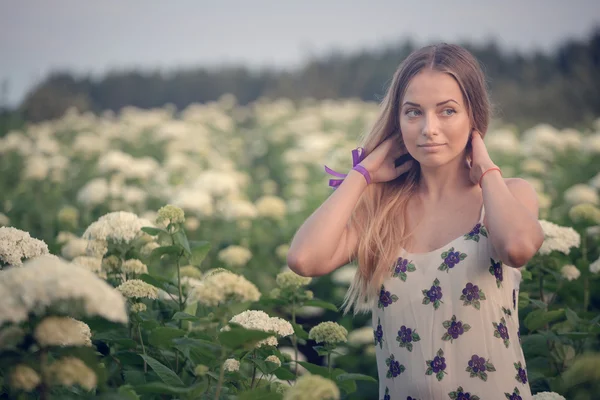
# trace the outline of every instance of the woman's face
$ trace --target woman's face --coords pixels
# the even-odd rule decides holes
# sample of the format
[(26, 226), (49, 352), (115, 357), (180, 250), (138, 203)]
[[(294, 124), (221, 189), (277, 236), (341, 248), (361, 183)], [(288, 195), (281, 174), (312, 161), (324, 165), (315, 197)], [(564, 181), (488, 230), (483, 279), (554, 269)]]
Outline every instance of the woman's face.
[[(399, 118), (403, 141), (409, 153), (423, 166), (436, 166), (443, 165), (463, 154), (469, 139), (469, 135), (471, 127), (467, 109), (459, 85), (451, 75), (437, 71), (425, 70), (418, 74), (410, 81), (401, 104)], [(431, 148), (426, 145), (436, 145)]]

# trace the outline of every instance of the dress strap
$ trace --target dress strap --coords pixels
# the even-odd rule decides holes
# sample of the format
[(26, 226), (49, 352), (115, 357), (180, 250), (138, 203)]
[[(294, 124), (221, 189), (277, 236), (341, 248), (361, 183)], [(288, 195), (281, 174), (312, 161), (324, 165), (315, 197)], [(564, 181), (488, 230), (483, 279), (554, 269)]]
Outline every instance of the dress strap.
[(485, 215), (485, 210), (483, 202), (482, 204), (480, 214), (480, 216), (478, 222), (481, 224), (483, 224), (483, 220)]

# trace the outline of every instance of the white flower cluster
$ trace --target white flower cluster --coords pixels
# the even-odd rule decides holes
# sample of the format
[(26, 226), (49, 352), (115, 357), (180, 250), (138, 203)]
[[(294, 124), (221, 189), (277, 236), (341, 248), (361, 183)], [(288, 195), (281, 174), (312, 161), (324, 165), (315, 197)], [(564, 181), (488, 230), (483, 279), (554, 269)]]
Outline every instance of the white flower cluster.
[(350, 332), (347, 339), (349, 343), (360, 346), (361, 345), (372, 344), (374, 339), (373, 336), (373, 328), (370, 326), (366, 326), (361, 328), (356, 329)]
[(76, 237), (70, 239), (62, 246), (61, 251), (61, 256), (68, 260), (72, 260), (77, 257), (86, 255), (88, 243), (88, 240)]
[(567, 399), (563, 396), (557, 393), (553, 392), (539, 392), (533, 396), (533, 400), (565, 400)]
[(558, 251), (568, 255), (571, 247), (579, 248), (581, 240), (580, 236), (572, 227), (563, 227), (545, 220), (540, 220), (539, 222), (543, 230), (545, 239), (539, 250), (539, 254), (544, 255), (550, 254), (553, 251)]
[(600, 258), (598, 258), (598, 259), (590, 264), (589, 268), (590, 272), (595, 274), (600, 273)]
[(305, 375), (298, 379), (295, 385), (287, 390), (283, 398), (285, 400), (340, 400), (340, 392), (335, 382), (329, 379), (316, 375), (310, 375)]
[(240, 362), (235, 359), (231, 358), (226, 360), (225, 361), (223, 366), (225, 370), (231, 372), (239, 371), (240, 366)]
[(111, 321), (127, 323), (128, 319), (124, 299), (119, 292), (88, 270), (63, 261), (55, 257), (45, 255), (26, 262), (23, 268), (11, 268), (3, 272), (0, 281), (0, 293), (4, 293), (0, 306), (0, 326), (5, 322), (19, 323), (27, 320), (29, 314), (44, 315), (48, 307), (57, 307), (63, 312), (74, 317), (87, 316), (99, 316)]
[(43, 319), (35, 328), (34, 336), (37, 342), (42, 346), (91, 346), (91, 332), (89, 326), (83, 322), (74, 319), (70, 317), (49, 316)]
[[(239, 324), (247, 329), (258, 330), (275, 333), (280, 337), (285, 337), (293, 334), (294, 332), (292, 325), (289, 322), (277, 317), (271, 317), (263, 311), (257, 310), (248, 310), (234, 316), (230, 321)], [(257, 347), (260, 347), (264, 345), (277, 346), (277, 337), (273, 336), (258, 342)], [(228, 326), (223, 329), (227, 330)]]
[(265, 361), (268, 362), (269, 362), (276, 364), (279, 368), (281, 365), (281, 360), (275, 355), (271, 355), (267, 357), (266, 357)]
[(561, 269), (561, 275), (566, 279), (569, 281), (576, 280), (574, 279), (580, 278), (579, 277), (581, 273), (578, 268), (574, 265), (564, 265)]
[(585, 184), (576, 184), (565, 191), (564, 196), (565, 202), (571, 205), (575, 205), (585, 203), (589, 203), (597, 206), (600, 202), (598, 194), (595, 188)]
[(48, 379), (53, 385), (60, 385), (68, 387), (78, 385), (85, 389), (90, 390), (94, 389), (97, 384), (97, 376), (81, 359), (73, 357), (64, 357), (53, 362), (47, 369)]
[(190, 300), (199, 302), (207, 306), (216, 306), (229, 300), (237, 302), (254, 301), (259, 301), (261, 294), (257, 287), (251, 282), (242, 276), (227, 271), (223, 271), (209, 275), (207, 274), (202, 281), (202, 284), (194, 288), (190, 295)]
[[(102, 251), (108, 241), (119, 243), (128, 243), (140, 236), (143, 233), (140, 228), (148, 226), (155, 226), (149, 221), (139, 217), (135, 214), (128, 212), (118, 211), (104, 215), (86, 229), (82, 236), (85, 239), (90, 240), (90, 245), (88, 248), (88, 255), (103, 255), (98, 253)], [(97, 246), (100, 250), (98, 252)]]
[(41, 383), (41, 379), (37, 372), (30, 367), (22, 364), (18, 364), (13, 370), (10, 376), (10, 381), (9, 379), (10, 386), (14, 389), (22, 390), (28, 392), (32, 391)]
[(13, 266), (21, 266), (24, 259), (31, 259), (49, 253), (48, 247), (44, 241), (33, 238), (27, 232), (11, 227), (0, 227), (0, 270), (3, 263)]
[(235, 245), (232, 245), (222, 250), (218, 254), (218, 259), (222, 262), (231, 267), (241, 267), (247, 264), (250, 259), (252, 258), (252, 254), (250, 250), (244, 247)]
[(141, 280), (137, 279), (133, 279), (122, 283), (116, 289), (120, 292), (126, 297), (131, 298), (141, 298), (158, 299), (158, 289), (155, 287)]
[(125, 261), (124, 261), (121, 267), (122, 272), (126, 274), (132, 274), (139, 275), (148, 273), (148, 267), (139, 260), (135, 259), (130, 259)]
[(280, 220), (284, 218), (287, 212), (287, 206), (284, 200), (276, 196), (263, 196), (256, 201), (256, 205), (259, 215), (265, 217), (272, 218), (278, 220)]

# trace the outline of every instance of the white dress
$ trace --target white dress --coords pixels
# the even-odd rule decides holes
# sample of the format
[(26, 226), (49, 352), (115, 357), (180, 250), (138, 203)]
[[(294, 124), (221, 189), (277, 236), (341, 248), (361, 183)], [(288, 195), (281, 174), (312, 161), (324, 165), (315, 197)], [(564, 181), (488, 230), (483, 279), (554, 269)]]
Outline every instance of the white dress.
[(528, 400), (532, 398), (527, 378), (525, 361), (520, 343), (517, 301), (521, 276), (520, 270), (502, 264), (495, 252), (483, 223), (484, 211), (482, 206), (479, 221), (470, 232), (431, 252), (413, 254), (401, 249), (391, 277), (385, 280), (380, 290), (378, 302), (373, 307), (372, 317), (379, 381), (379, 400), (436, 400), (441, 399)]

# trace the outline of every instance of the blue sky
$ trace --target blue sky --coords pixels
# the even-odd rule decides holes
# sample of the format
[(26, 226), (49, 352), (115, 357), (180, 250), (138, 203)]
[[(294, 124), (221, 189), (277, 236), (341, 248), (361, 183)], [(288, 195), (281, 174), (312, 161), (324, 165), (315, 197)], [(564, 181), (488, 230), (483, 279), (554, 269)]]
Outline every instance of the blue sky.
[(567, 39), (588, 37), (596, 26), (600, 26), (600, 0), (515, 0), (493, 1), (455, 0), (451, 1), (323, 0), (282, 1), (252, 0), (192, 1), (114, 0), (92, 1), (70, 0), (5, 0), (0, 3), (0, 81), (9, 80), (8, 104), (14, 105), (21, 101), (27, 90), (53, 70), (64, 70), (101, 75), (107, 71), (134, 68), (171, 70), (178, 67), (240, 63), (255, 67), (291, 68), (299, 65), (309, 57), (325, 53), (333, 49), (348, 51), (380, 47), (410, 37), (419, 45), (435, 41), (484, 43), (493, 37), (504, 49), (524, 51), (535, 49), (549, 51)]

